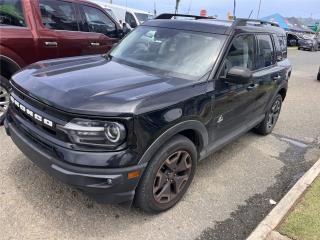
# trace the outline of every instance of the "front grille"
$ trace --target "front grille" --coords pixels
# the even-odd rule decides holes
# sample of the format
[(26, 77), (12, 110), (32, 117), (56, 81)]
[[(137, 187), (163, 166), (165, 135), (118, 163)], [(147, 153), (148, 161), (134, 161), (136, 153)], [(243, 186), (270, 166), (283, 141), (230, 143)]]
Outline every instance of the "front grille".
[[(70, 139), (66, 133), (56, 128), (55, 124), (65, 125), (71, 117), (64, 116), (61, 112), (58, 119), (58, 115), (57, 111), (53, 114), (52, 114), (54, 110), (51, 109), (46, 105), (32, 98), (20, 91), (13, 87), (12, 96), (19, 104), (12, 103), (11, 106), (11, 111), (14, 111), (14, 116), (18, 116), (23, 123), (20, 123), (31, 126), (31, 129), (34, 128), (47, 135), (57, 140), (61, 141), (65, 143), (71, 143)], [(45, 124), (41, 121), (39, 121), (32, 116), (25, 110), (24, 111), (20, 108), (19, 103), (34, 114), (34, 116), (40, 116), (44, 119), (47, 119), (54, 124), (52, 127)]]

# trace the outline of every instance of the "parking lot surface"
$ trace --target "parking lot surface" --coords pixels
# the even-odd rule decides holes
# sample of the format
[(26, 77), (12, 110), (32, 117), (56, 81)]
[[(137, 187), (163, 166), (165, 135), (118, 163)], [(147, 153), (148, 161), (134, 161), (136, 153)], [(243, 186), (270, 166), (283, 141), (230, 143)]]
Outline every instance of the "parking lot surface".
[(148, 215), (136, 209), (128, 209), (115, 205), (101, 205), (92, 201), (79, 191), (62, 183), (43, 172), (26, 158), (5, 135), (4, 129), (0, 126), (0, 230), (0, 239), (127, 239), (200, 239), (245, 239), (270, 210), (273, 206), (270, 202), (279, 200), (308, 168), (320, 157), (320, 82), (315, 80), (320, 61), (320, 53), (289, 50), (289, 58), (293, 65), (293, 72), (290, 80), (288, 93), (277, 125), (272, 135), (262, 137), (250, 132), (200, 163), (194, 181), (184, 199), (173, 209), (158, 215)]

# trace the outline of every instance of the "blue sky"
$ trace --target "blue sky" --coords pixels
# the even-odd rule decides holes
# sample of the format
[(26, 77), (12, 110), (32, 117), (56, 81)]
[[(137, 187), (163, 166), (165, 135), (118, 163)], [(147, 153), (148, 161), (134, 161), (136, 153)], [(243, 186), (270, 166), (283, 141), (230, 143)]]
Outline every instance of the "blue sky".
[[(293, 16), (300, 17), (310, 17), (311, 15), (315, 18), (320, 18), (320, 0), (262, 0), (262, 4), (260, 16), (263, 17), (277, 12), (287, 17)], [(227, 13), (229, 10), (232, 14), (233, 6), (233, 0), (181, 0), (179, 12), (184, 13), (188, 12), (189, 6), (191, 1), (191, 9), (190, 13), (199, 14), (200, 9), (206, 9), (209, 15), (213, 15), (217, 14), (219, 18), (226, 18)], [(114, 4), (127, 5), (129, 7), (136, 8), (153, 12), (154, 1), (156, 2), (157, 9), (158, 13), (163, 12), (170, 12), (174, 11), (175, 0), (112, 0)], [(237, 0), (237, 17), (248, 17), (252, 9), (253, 11), (253, 16), (256, 17), (258, 10), (259, 0)], [(109, 0), (104, 1), (109, 2)]]

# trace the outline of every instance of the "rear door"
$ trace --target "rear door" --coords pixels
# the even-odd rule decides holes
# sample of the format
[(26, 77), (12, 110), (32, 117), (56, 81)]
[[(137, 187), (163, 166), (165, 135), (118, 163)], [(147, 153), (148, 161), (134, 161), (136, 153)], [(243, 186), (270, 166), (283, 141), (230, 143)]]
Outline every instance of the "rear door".
[(102, 10), (89, 5), (79, 4), (80, 15), (82, 16), (82, 31), (87, 32), (87, 50), (89, 54), (101, 54), (105, 53), (112, 48), (113, 44), (119, 41), (118, 35), (117, 26), (114, 20), (113, 20)]
[(255, 106), (254, 111), (256, 115), (261, 115), (265, 113), (267, 105), (277, 90), (278, 84), (282, 82), (282, 80), (286, 78), (286, 72), (283, 66), (277, 62), (281, 62), (283, 57), (279, 41), (277, 38), (277, 44), (275, 44), (275, 39), (269, 34), (256, 34), (257, 42), (257, 53), (255, 70), (253, 74), (255, 85), (256, 83), (257, 89), (255, 99)]

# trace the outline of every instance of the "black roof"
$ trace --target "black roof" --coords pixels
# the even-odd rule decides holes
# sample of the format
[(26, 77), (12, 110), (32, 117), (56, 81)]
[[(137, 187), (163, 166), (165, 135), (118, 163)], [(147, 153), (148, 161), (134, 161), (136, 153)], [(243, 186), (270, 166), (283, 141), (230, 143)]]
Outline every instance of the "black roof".
[[(142, 25), (148, 26), (170, 28), (174, 29), (194, 31), (210, 33), (218, 34), (222, 34), (229, 35), (233, 30), (237, 30), (243, 32), (263, 32), (274, 33), (278, 35), (286, 35), (285, 31), (277, 25), (277, 24), (260, 20), (248, 19), (242, 19), (240, 18), (233, 21), (217, 20), (212, 18), (200, 17), (195, 16), (191, 15), (189, 17), (194, 19), (188, 19), (188, 15), (163, 14), (157, 17), (153, 20), (148, 21), (143, 23)], [(183, 16), (184, 18), (171, 19), (170, 16)]]

